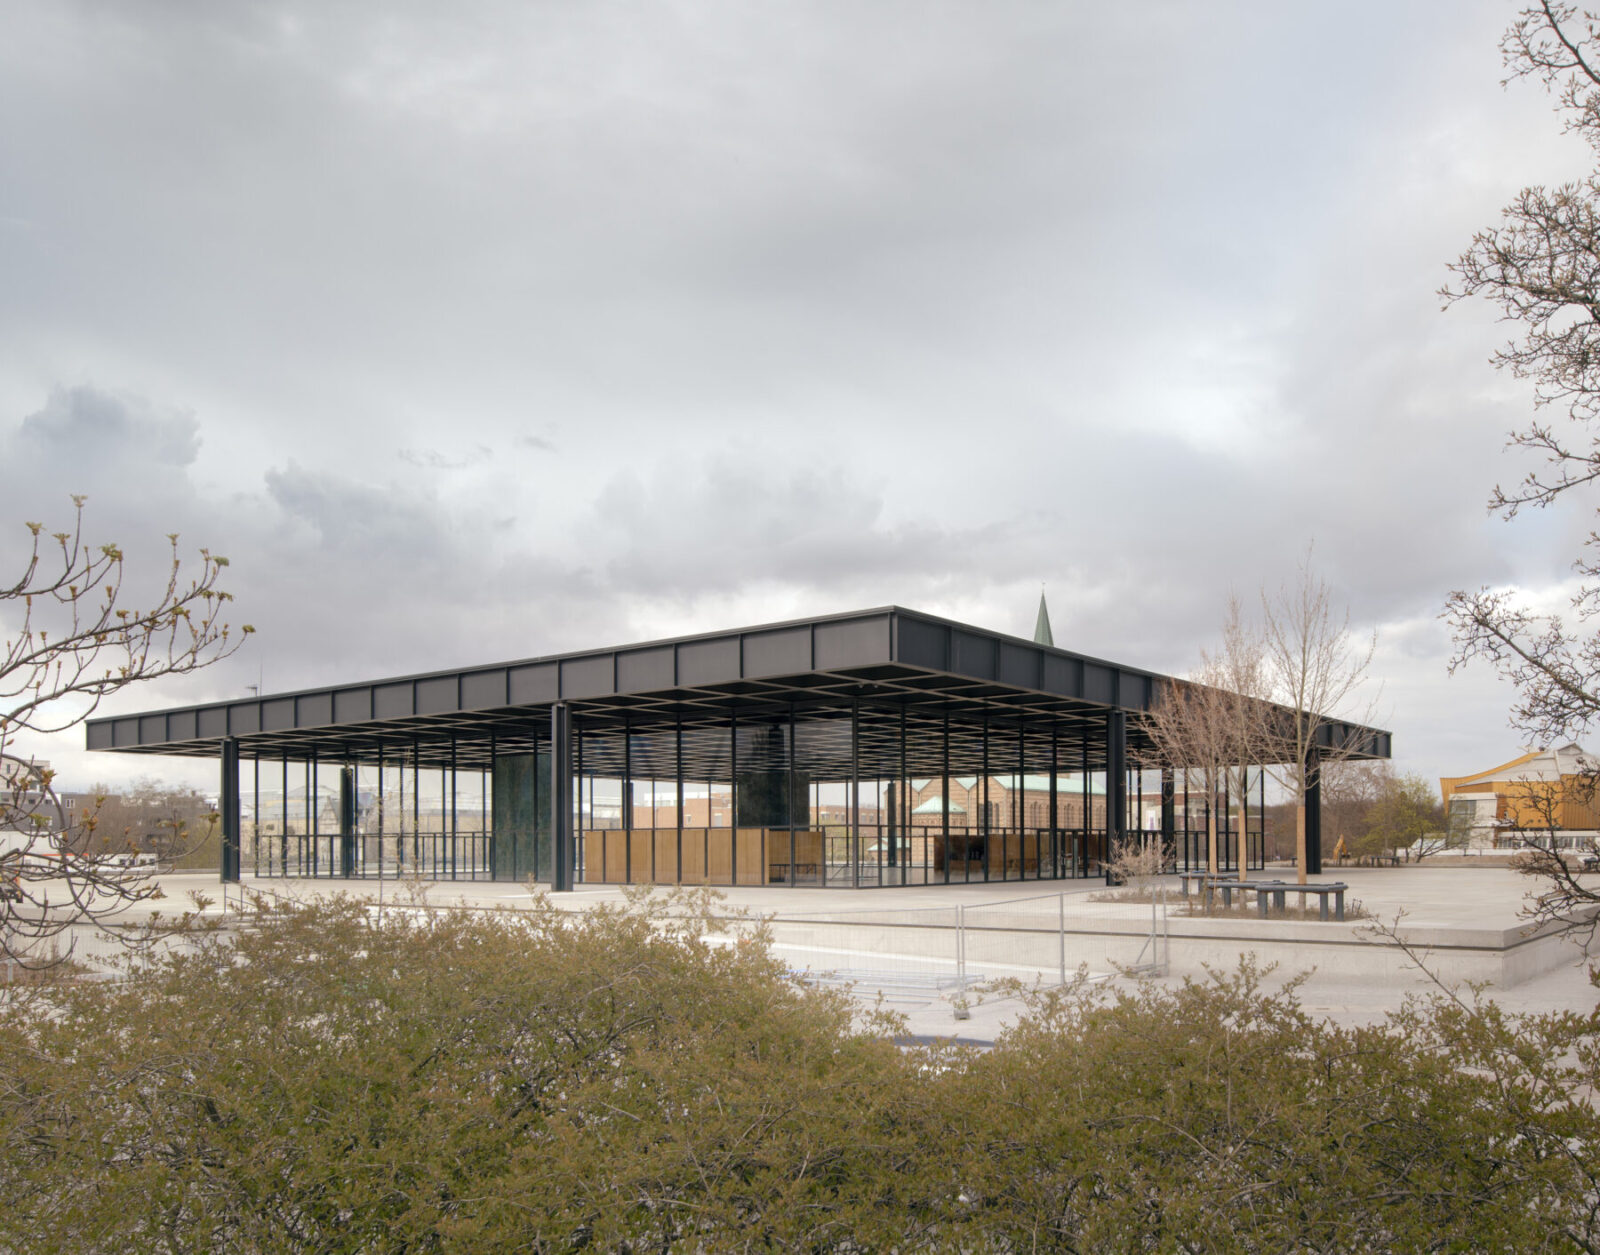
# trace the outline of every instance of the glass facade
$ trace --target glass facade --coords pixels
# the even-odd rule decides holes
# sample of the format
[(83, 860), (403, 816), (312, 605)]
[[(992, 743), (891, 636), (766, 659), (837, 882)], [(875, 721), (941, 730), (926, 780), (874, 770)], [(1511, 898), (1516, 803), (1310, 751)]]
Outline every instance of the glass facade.
[[(1184, 777), (1131, 757), (1119, 782), (1108, 770), (1106, 720), (986, 718), (857, 701), (846, 710), (728, 711), (724, 718), (572, 719), (572, 883), (874, 887), (1072, 879), (1100, 875), (1118, 840), (1159, 844), (1172, 865), (1188, 869), (1206, 864), (1208, 816), (1204, 799), (1190, 796)], [(550, 727), (531, 724), (516, 738), (461, 737), (381, 746), (361, 758), (240, 758), (242, 867), (257, 876), (553, 881), (556, 837)], [(1252, 788), (1216, 807), (1219, 865), (1235, 869), (1241, 829), (1249, 866), (1261, 866), (1260, 772), (1250, 773)]]

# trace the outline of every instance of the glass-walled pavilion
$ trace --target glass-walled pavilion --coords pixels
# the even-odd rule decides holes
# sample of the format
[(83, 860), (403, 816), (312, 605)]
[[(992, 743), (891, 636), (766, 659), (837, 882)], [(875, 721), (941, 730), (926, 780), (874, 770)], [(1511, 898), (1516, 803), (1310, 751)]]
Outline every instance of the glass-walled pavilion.
[[(540, 880), (559, 888), (605, 883), (874, 886), (1067, 879), (1095, 875), (1123, 840), (1159, 841), (1179, 867), (1205, 865), (1206, 801), (1158, 761), (1142, 722), (1164, 677), (895, 608), (614, 649), (94, 721), (87, 730), (90, 749), (219, 757), (225, 875)], [(1260, 866), (1264, 787), (1256, 770), (1245, 796), (1223, 799), (1216, 812), (1222, 866), (1233, 869), (1243, 832), (1248, 864)], [(1332, 733), (1372, 757), (1388, 757), (1388, 733), (1339, 725)], [(1313, 822), (1312, 870), (1321, 861)]]

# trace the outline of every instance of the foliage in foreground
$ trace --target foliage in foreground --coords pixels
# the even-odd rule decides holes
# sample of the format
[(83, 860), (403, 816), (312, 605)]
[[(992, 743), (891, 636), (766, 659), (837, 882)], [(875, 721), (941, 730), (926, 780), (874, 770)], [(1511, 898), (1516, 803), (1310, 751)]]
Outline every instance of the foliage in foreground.
[(874, 1024), (860, 1031), (844, 998), (795, 988), (759, 946), (707, 946), (698, 919), (675, 924), (648, 908), (582, 915), (393, 913), (377, 928), (363, 907), (340, 901), (261, 919), (230, 944), (214, 938), (119, 981), (16, 991), (0, 1010), (0, 1251), (912, 1250), (1594, 1250), (1598, 1121), (1590, 1100), (1600, 1022), (1594, 1014), (1515, 1020), (1445, 999), (1377, 1027), (1346, 1032), (1312, 1023), (1289, 992), (1266, 993), (1252, 968), (1181, 988), (1106, 999), (1083, 988), (1035, 996), (1031, 1015), (989, 1052), (897, 1049)]

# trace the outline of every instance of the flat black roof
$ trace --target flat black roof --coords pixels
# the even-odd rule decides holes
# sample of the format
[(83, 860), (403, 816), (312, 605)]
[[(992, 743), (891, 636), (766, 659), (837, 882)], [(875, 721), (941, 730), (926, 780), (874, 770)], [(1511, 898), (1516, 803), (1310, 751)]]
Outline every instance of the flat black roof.
[[(786, 720), (792, 710), (808, 720), (838, 718), (860, 708), (918, 725), (987, 723), (1067, 740), (1094, 765), (1102, 765), (1105, 712), (1127, 710), (1129, 757), (1135, 761), (1151, 749), (1137, 715), (1150, 709), (1166, 676), (901, 608), (889, 607), (456, 670), (430, 672), (88, 721), (85, 739), (90, 750), (216, 757), (225, 738), (236, 737), (243, 758), (337, 758), (371, 761), (401, 752), (421, 763), (483, 768), (490, 752), (518, 752), (547, 738), (551, 704), (569, 702), (576, 727), (585, 732), (724, 729), (735, 717), (741, 726)], [(1328, 743), (1358, 746), (1361, 758), (1389, 758), (1390, 732), (1336, 722), (1323, 729)]]

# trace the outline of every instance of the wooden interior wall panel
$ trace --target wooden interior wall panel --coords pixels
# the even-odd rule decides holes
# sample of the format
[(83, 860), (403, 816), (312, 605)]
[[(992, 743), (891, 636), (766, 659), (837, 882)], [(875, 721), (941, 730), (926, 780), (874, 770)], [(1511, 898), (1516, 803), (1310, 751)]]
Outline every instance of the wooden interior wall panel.
[(799, 865), (806, 865), (800, 869), (810, 875), (820, 875), (823, 860), (824, 839), (821, 830), (796, 831), (795, 862)]
[(655, 858), (654, 876), (656, 883), (670, 885), (680, 883), (677, 862), (678, 834), (675, 829), (658, 829), (653, 833)]
[(733, 881), (733, 830), (729, 828), (708, 828), (707, 883), (715, 885), (731, 885)]
[[(793, 862), (796, 880), (816, 879), (821, 874), (823, 858), (823, 833), (813, 830), (796, 830), (793, 834)], [(791, 832), (786, 828), (766, 829), (766, 861), (769, 883), (788, 883), (791, 862), (790, 845)]]
[(763, 883), (766, 873), (766, 862), (764, 852), (766, 832), (762, 828), (742, 828), (737, 831), (737, 883), (743, 885), (759, 885)]
[(698, 885), (707, 883), (706, 870), (706, 829), (684, 828), (682, 836), (682, 873), (680, 883), (688, 885)]
[(617, 884), (628, 883), (628, 869), (626, 834), (615, 830), (602, 833), (604, 854), (605, 882)]

